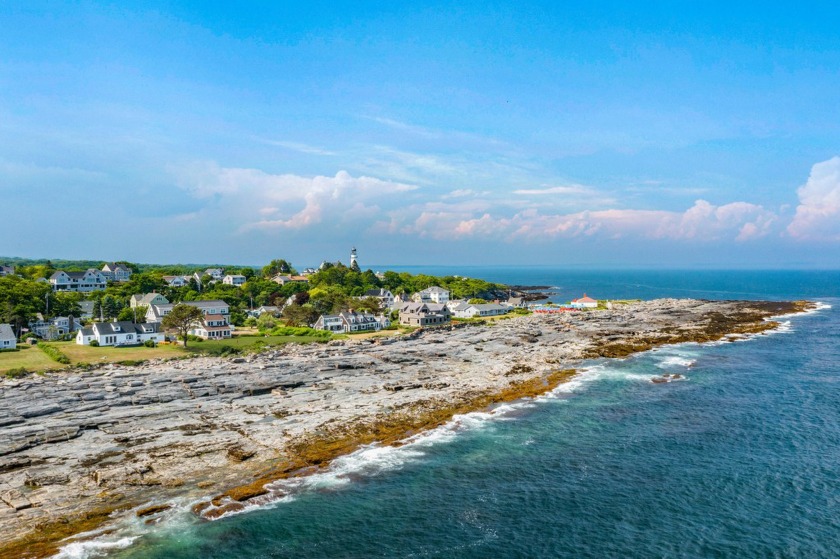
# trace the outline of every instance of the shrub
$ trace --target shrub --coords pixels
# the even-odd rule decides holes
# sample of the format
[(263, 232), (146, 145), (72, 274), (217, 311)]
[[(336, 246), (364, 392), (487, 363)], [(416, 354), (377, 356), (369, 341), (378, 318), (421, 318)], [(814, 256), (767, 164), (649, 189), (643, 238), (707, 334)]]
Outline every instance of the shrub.
[(17, 352), (21, 350), (18, 348), (2, 348), (1, 350), (0, 348), (0, 353), (7, 352)]
[(269, 333), (276, 336), (304, 336), (324, 338), (329, 338), (331, 333), (321, 330), (317, 330), (307, 327), (300, 327), (280, 326), (272, 329)]
[(44, 353), (53, 360), (59, 363), (69, 365), (71, 362), (69, 358), (56, 347), (46, 343), (42, 343), (38, 345)]
[(26, 368), (22, 367), (14, 368), (9, 370), (5, 372), (5, 376), (10, 379), (17, 378), (27, 375), (30, 372)]
[(94, 339), (95, 340), (91, 340), (89, 344), (92, 347), (99, 347), (100, 345), (98, 341)]
[(157, 345), (155, 341), (150, 339), (151, 340), (147, 340), (142, 344), (146, 347), (151, 348), (157, 347), (155, 346)]
[(126, 366), (135, 366), (140, 365), (146, 363), (146, 360), (124, 360), (120, 361), (117, 361), (116, 364)]

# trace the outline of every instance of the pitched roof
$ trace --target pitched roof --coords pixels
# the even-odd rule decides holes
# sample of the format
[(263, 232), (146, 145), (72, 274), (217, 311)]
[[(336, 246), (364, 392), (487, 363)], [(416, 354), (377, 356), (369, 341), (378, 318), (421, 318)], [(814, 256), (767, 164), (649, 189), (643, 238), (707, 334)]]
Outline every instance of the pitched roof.
[(16, 338), (10, 324), (0, 324), (0, 339), (6, 339), (4, 340), (12, 339)]
[(597, 303), (597, 300), (591, 298), (584, 294), (585, 295), (581, 298), (573, 300), (572, 302), (583, 303)]

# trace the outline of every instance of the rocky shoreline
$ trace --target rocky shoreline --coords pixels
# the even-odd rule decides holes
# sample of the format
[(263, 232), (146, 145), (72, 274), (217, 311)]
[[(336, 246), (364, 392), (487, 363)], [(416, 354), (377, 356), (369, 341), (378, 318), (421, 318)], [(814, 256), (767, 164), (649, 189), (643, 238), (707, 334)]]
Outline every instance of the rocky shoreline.
[(107, 525), (117, 515), (136, 515), (152, 521), (177, 499), (194, 503), (193, 512), (212, 519), (273, 497), (266, 483), (311, 472), (368, 443), (396, 444), (409, 435), (442, 425), (454, 415), (545, 392), (571, 377), (584, 359), (625, 356), (663, 344), (715, 340), (757, 333), (776, 327), (768, 317), (808, 310), (808, 302), (719, 302), (665, 299), (617, 305), (612, 310), (512, 318), (487, 325), (470, 325), (443, 331), (420, 331), (401, 337), (333, 341), (326, 344), (289, 345), (245, 358), (223, 359), (206, 357), (132, 367), (110, 366), (94, 371), (59, 372), (0, 382), (0, 553), (1, 557), (44, 557), (53, 554), (74, 535)]

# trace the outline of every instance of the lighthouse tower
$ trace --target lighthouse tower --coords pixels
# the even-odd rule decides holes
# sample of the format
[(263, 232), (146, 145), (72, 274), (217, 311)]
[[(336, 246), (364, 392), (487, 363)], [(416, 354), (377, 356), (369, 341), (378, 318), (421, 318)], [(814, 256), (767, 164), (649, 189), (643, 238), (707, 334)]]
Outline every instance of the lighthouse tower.
[(357, 257), (357, 251), (355, 247), (353, 247), (351, 251), (350, 258), (350, 268), (354, 269), (358, 268)]

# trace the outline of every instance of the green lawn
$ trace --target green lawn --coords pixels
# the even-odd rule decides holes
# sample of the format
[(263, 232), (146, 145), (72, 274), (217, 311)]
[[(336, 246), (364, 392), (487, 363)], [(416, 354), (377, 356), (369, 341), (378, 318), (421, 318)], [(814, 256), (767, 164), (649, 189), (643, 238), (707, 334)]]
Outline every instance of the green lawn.
[(36, 347), (19, 345), (20, 351), (16, 352), (0, 352), (0, 375), (11, 369), (23, 368), (32, 371), (61, 368), (63, 365), (52, 360), (42, 351)]
[(238, 351), (243, 352), (252, 351), (264, 347), (282, 345), (288, 343), (302, 343), (325, 342), (329, 340), (328, 338), (309, 336), (240, 336), (223, 340), (209, 340), (200, 342), (190, 341), (186, 350), (197, 353), (219, 354), (226, 348), (233, 348)]
[[(174, 357), (187, 354), (182, 347), (170, 345), (163, 345), (155, 348), (139, 347), (95, 347), (79, 345), (74, 342), (49, 342), (68, 357), (73, 365), (81, 363), (97, 364), (124, 361), (135, 361)], [(49, 369), (58, 369), (66, 366), (52, 360), (36, 346), (27, 346), (19, 345), (20, 352), (0, 352), (0, 375), (9, 370), (23, 367), (30, 371), (41, 371)]]

